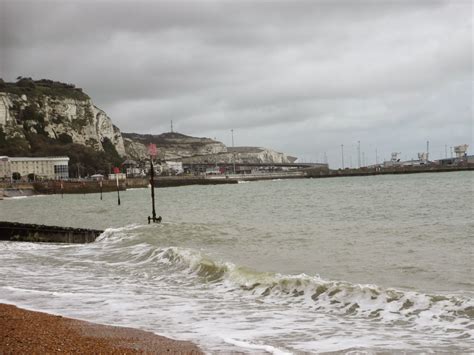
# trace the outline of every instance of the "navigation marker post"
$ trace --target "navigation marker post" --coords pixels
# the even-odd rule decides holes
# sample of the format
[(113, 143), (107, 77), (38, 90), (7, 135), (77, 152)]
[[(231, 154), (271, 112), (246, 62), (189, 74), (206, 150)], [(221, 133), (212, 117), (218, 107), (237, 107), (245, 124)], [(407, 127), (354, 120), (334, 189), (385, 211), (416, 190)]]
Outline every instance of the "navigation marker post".
[(103, 185), (102, 178), (99, 183), (100, 187), (100, 200), (104, 199), (103, 198), (102, 194), (103, 190)]
[(149, 225), (151, 220), (155, 223), (160, 223), (162, 219), (160, 215), (158, 218), (156, 217), (155, 204), (154, 183), (154, 173), (153, 160), (157, 155), (157, 149), (155, 144), (150, 143), (148, 148), (148, 152), (150, 156), (150, 183), (151, 187), (152, 209), (152, 217), (148, 216), (148, 223)]
[(117, 192), (118, 196), (118, 203), (119, 207), (121, 205), (119, 189), (119, 181), (118, 174), (120, 173), (120, 169), (118, 167), (114, 167), (114, 173), (116, 177)]

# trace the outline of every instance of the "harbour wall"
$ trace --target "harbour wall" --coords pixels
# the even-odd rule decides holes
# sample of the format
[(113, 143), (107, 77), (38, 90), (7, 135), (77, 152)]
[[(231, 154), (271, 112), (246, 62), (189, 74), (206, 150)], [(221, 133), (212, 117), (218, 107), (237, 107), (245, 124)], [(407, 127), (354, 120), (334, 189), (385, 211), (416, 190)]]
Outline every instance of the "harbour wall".
[[(224, 176), (217, 175), (199, 176), (160, 176), (155, 178), (155, 188), (184, 186), (191, 185), (206, 185), (235, 184), (241, 181), (252, 181), (282, 179), (309, 178), (347, 177), (356, 176), (366, 176), (396, 174), (433, 173), (439, 172), (474, 171), (474, 163), (463, 166), (437, 166), (433, 165), (423, 166), (412, 166), (383, 168), (379, 167), (366, 167), (355, 169), (346, 168), (346, 169), (331, 170), (327, 168), (310, 168), (293, 172), (280, 172), (256, 174), (239, 174)], [(61, 181), (48, 181), (29, 183), (20, 183), (0, 182), (0, 200), (4, 197), (29, 196), (36, 194), (75, 194), (100, 193), (100, 186), (98, 181), (85, 180), (77, 181), (63, 181), (61, 189)], [(149, 178), (128, 178), (119, 182), (120, 191), (132, 188), (147, 188), (149, 184)], [(102, 192), (115, 192), (117, 189), (115, 180), (103, 180)]]
[(415, 166), (393, 167), (383, 168), (377, 167), (364, 167), (355, 169), (345, 168), (347, 169), (329, 170), (324, 171), (320, 169), (306, 169), (306, 177), (313, 178), (341, 177), (362, 176), (387, 175), (394, 175), (424, 173), (439, 173), (444, 172), (467, 171), (474, 171), (474, 165), (470, 164), (471, 165), (461, 166), (443, 167), (430, 165), (424, 166)]
[[(239, 182), (235, 179), (222, 177), (223, 178), (217, 179), (207, 178), (203, 176), (167, 176), (165, 177), (156, 177), (154, 180), (154, 184), (155, 188), (174, 187), (192, 185), (207, 185), (230, 184), (235, 184)], [(127, 188), (144, 188), (149, 186), (150, 182), (149, 178), (128, 178), (125, 183)]]
[(0, 222), (0, 240), (5, 241), (41, 242), (56, 243), (87, 243), (94, 242), (98, 236), (103, 232), (99, 230), (83, 229), (65, 227), (49, 226), (32, 224), (28, 224), (12, 222)]
[[(39, 182), (32, 183), (34, 190), (41, 194), (62, 194), (60, 193), (71, 194), (99, 193), (101, 189), (99, 181), (61, 181), (53, 180), (55, 181)], [(117, 185), (115, 180), (103, 180), (102, 185), (102, 192), (110, 192), (117, 191)], [(126, 190), (126, 186), (124, 181), (119, 181), (119, 190), (122, 191)]]

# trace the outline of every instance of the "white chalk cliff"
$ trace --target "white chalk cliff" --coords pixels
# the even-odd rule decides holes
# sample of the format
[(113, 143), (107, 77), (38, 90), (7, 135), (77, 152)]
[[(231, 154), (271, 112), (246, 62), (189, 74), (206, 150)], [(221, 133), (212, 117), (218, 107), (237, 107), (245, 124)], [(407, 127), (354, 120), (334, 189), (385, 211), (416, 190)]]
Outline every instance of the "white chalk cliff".
[(120, 130), (115, 126), (105, 112), (94, 105), (91, 99), (82, 100), (78, 99), (42, 95), (29, 97), (25, 94), (21, 95), (0, 92), (0, 124), (7, 136), (24, 136), (26, 130), (37, 133), (35, 126), (38, 117), (42, 118), (44, 131), (50, 138), (57, 139), (62, 135), (68, 135), (73, 143), (91, 147), (99, 151), (103, 150), (102, 143), (107, 139), (113, 144), (118, 153), (122, 156), (126, 155), (123, 139)]

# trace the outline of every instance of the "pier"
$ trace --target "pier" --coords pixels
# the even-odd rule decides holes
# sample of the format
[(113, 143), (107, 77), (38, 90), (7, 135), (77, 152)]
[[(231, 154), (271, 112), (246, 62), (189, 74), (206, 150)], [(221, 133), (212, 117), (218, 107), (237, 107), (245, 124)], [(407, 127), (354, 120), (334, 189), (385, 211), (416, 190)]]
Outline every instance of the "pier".
[(98, 230), (74, 228), (69, 227), (49, 226), (32, 224), (28, 224), (12, 222), (0, 222), (0, 241), (7, 241), (34, 242), (61, 243), (77, 243), (81, 244), (94, 242), (96, 239), (103, 231)]

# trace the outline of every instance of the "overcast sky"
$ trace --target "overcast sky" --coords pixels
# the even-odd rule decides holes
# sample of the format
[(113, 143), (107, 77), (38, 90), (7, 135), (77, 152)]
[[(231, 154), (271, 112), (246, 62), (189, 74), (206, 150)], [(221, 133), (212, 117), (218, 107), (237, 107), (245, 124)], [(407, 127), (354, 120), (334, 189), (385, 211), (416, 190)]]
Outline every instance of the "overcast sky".
[(430, 141), (431, 158), (445, 157), (445, 147), (466, 143), (471, 145), (469, 152), (473, 154), (473, 6), (471, 0), (447, 1), (428, 0), (368, 1), (349, 0), (273, 1), (83, 1), (0, 0), (0, 77), (12, 82), (19, 75), (74, 83), (85, 90), (123, 132), (151, 133), (157, 134), (169, 131), (172, 119), (176, 131), (189, 135), (211, 137), (230, 145), (232, 127), (236, 145), (263, 146), (297, 156), (303, 161), (322, 161), (325, 151), (331, 167), (341, 167), (341, 144), (344, 144), (345, 166), (357, 165), (357, 141), (361, 140), (361, 149), (368, 163), (374, 163), (377, 148), (380, 161), (389, 158), (391, 151), (402, 152), (402, 158), (410, 159), (426, 149), (426, 140)]

